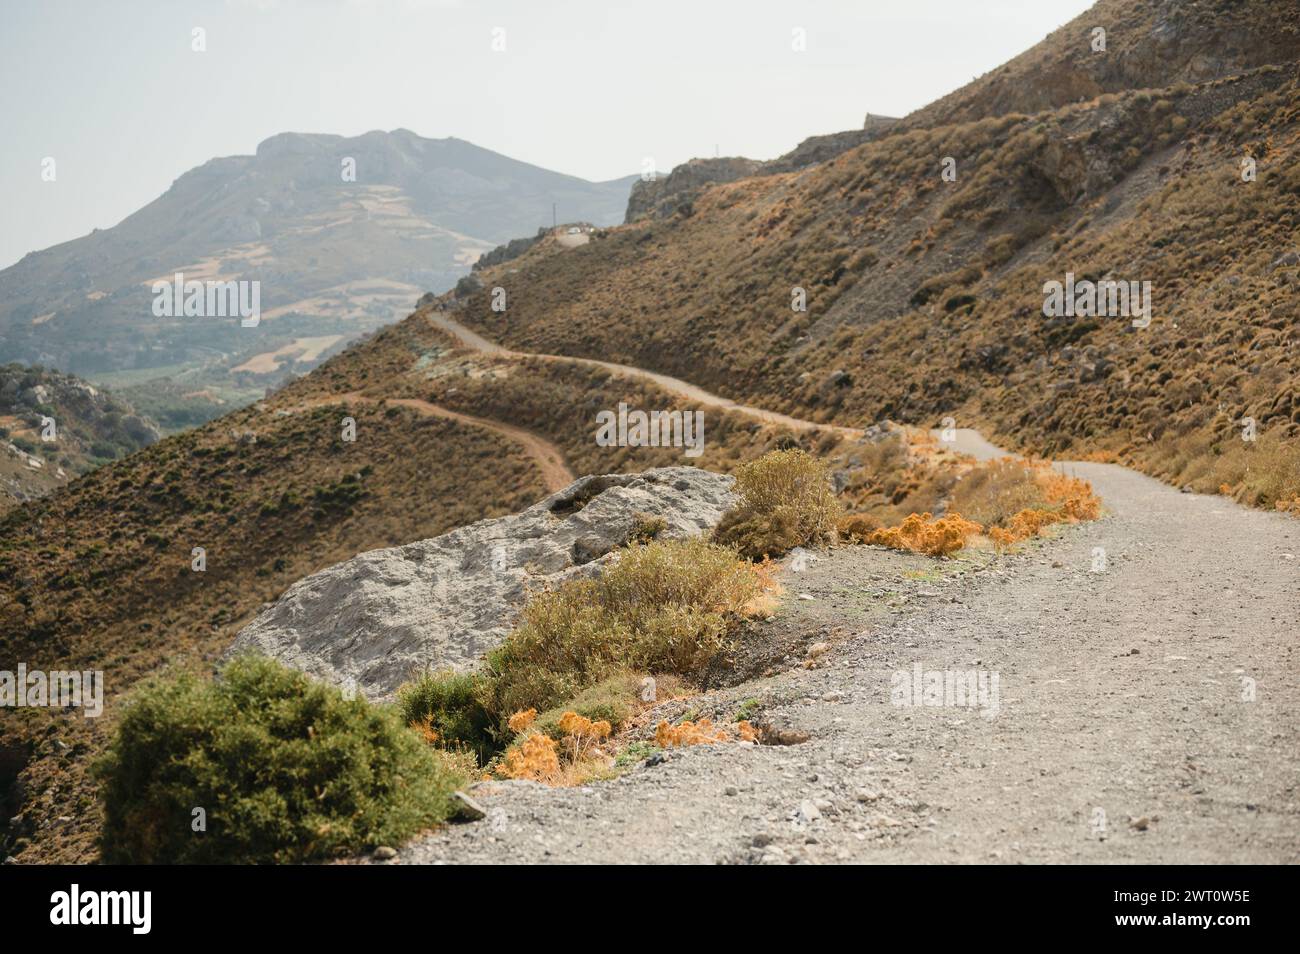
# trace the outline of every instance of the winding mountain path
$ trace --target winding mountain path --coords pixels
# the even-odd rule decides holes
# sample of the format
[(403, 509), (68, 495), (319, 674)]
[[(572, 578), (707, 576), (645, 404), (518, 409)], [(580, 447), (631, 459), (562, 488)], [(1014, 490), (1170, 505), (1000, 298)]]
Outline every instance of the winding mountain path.
[[(486, 820), (444, 828), (404, 847), (398, 862), (1093, 862), (1300, 862), (1300, 524), (1285, 515), (1249, 510), (1221, 497), (1187, 494), (1116, 465), (1080, 462), (1061, 464), (1092, 483), (1108, 509), (1101, 520), (1075, 526), (1010, 556), (937, 563), (874, 548), (846, 547), (825, 553), (802, 573), (783, 572), (788, 596), (771, 625), (806, 629), (814, 639), (835, 623), (851, 631), (820, 663), (704, 697), (721, 714), (755, 699), (764, 719), (810, 733), (810, 740), (795, 746), (718, 745), (673, 752), (659, 765), (642, 764), (612, 782), (561, 790), (526, 782), (482, 783), (473, 795), (487, 810)], [(998, 695), (978, 705), (898, 705), (897, 685), (910, 686), (917, 672), (973, 671), (998, 676)], [(962, 431), (955, 448), (986, 458), (1003, 453), (974, 432)], [(465, 330), (443, 316), (438, 324), (468, 343)]]
[[(551, 442), (529, 430), (492, 419), (475, 416), (452, 410), (421, 399), (405, 398), (385, 398), (386, 403), (410, 408), (424, 415), (437, 417), (491, 430), (508, 438), (518, 444), (536, 462), (549, 494), (564, 489), (577, 478), (569, 468), (560, 449)], [(351, 392), (316, 399), (303, 405), (299, 409), (344, 403), (379, 404), (379, 399)]]
[(839, 434), (847, 438), (856, 439), (863, 436), (863, 430), (828, 424), (820, 424), (750, 405), (741, 404), (707, 391), (686, 381), (632, 366), (583, 357), (512, 351), (492, 342), (458, 322), (445, 312), (434, 309), (426, 315), (431, 324), (460, 341), (467, 348), (486, 353), (518, 358), (528, 358), (577, 364), (599, 368), (624, 376), (650, 381), (667, 391), (702, 405), (745, 415), (770, 424), (782, 425), (796, 431), (821, 430)]

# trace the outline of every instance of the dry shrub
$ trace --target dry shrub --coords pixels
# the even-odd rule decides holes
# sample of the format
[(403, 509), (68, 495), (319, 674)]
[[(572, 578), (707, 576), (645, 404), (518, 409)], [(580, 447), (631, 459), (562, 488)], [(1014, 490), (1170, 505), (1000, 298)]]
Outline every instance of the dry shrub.
[(953, 487), (949, 504), (950, 508), (985, 526), (1000, 526), (1013, 515), (1025, 509), (1042, 505), (1046, 500), (1036, 478), (1036, 469), (1030, 461), (1010, 457), (984, 462), (970, 469)]
[(410, 727), (416, 730), (424, 741), (428, 744), (432, 745), (437, 744), (441, 741), (441, 735), (434, 726), (433, 716), (427, 713), (423, 718), (409, 723)]
[(511, 779), (523, 779), (537, 781), (545, 781), (559, 775), (560, 763), (556, 743), (548, 736), (538, 733), (534, 733), (527, 736), (517, 745), (506, 750), (497, 771), (501, 776)]
[(655, 744), (662, 748), (684, 747), (702, 744), (711, 744), (735, 741), (757, 741), (760, 733), (747, 721), (739, 721), (734, 730), (724, 726), (714, 726), (709, 718), (702, 718), (695, 722), (686, 720), (675, 726), (663, 720), (657, 725), (655, 735)]
[(1040, 534), (1046, 527), (1058, 524), (1095, 520), (1100, 516), (1100, 499), (1095, 495), (1089, 482), (1059, 473), (1043, 462), (1036, 462), (1030, 465), (1035, 485), (1040, 494), (1044, 505), (1027, 507), (1001, 521), (1001, 526), (991, 527), (987, 533), (999, 547), (1007, 547)]
[(510, 731), (516, 734), (524, 733), (533, 723), (537, 716), (537, 712), (536, 708), (530, 708), (528, 709), (519, 711), (510, 716), (507, 722), (508, 727)]
[(630, 667), (649, 672), (697, 676), (730, 651), (729, 637), (746, 608), (760, 593), (762, 581), (751, 566), (737, 559), (733, 551), (698, 539), (659, 542), (628, 548), (599, 578), (572, 580), (532, 596), (522, 611), (521, 622), (503, 644), (488, 654), (484, 698), (487, 708), (501, 718), (529, 707), (547, 710)]
[(1039, 478), (1044, 496), (1048, 503), (1059, 505), (1066, 519), (1072, 521), (1088, 521), (1096, 519), (1100, 514), (1100, 500), (1093, 491), (1090, 483), (1082, 479), (1066, 476), (1049, 469), (1045, 473), (1041, 473)]
[(631, 720), (647, 708), (665, 700), (689, 694), (689, 687), (678, 677), (663, 672), (655, 677), (656, 691), (654, 700), (643, 699), (643, 689), (646, 673), (624, 670), (588, 688), (556, 707), (537, 716), (530, 726), (560, 742), (565, 734), (561, 722), (570, 711), (593, 722), (607, 722), (616, 733)]
[[(558, 724), (563, 734), (558, 741), (541, 731), (532, 731), (516, 744), (507, 749), (496, 768), (496, 774), (507, 779), (526, 779), (553, 785), (581, 784), (607, 768), (607, 758), (597, 747), (613, 733), (608, 721), (594, 721), (568, 710), (561, 717)], [(527, 728), (532, 719), (519, 719), (518, 723)]]
[(559, 727), (564, 734), (567, 748), (566, 755), (570, 763), (576, 763), (589, 756), (598, 745), (612, 734), (612, 725), (606, 720), (594, 721), (569, 710), (561, 716)]
[(1300, 443), (1289, 441), (1265, 431), (1254, 443), (1235, 439), (1223, 442), (1206, 479), (1202, 481), (1184, 479), (1194, 485), (1226, 484), (1238, 489), (1235, 495), (1238, 500), (1252, 506), (1277, 509), (1286, 512), (1295, 512), (1296, 501), (1300, 499)]
[(955, 513), (936, 519), (928, 512), (921, 515), (911, 514), (898, 526), (874, 531), (868, 539), (869, 543), (935, 556), (946, 556), (963, 548), (969, 538), (980, 533), (983, 529), (980, 524), (967, 520)]
[(841, 508), (831, 487), (829, 474), (825, 463), (803, 450), (795, 448), (769, 453), (740, 467), (736, 475), (736, 490), (740, 497), (738, 505), (726, 514), (715, 530), (714, 540), (732, 546), (746, 558), (757, 559), (779, 555), (795, 547), (816, 544), (830, 539)]
[(847, 515), (839, 520), (836, 528), (840, 539), (855, 543), (866, 543), (872, 533), (880, 528), (880, 522), (870, 515), (858, 513)]
[(1027, 509), (1019, 512), (1008, 520), (1005, 527), (990, 528), (988, 533), (990, 538), (1002, 548), (1035, 536), (1046, 526), (1062, 522), (1066, 519), (1061, 512), (1036, 509)]
[(1100, 514), (1100, 501), (1087, 481), (1056, 472), (1048, 462), (1007, 457), (973, 466), (954, 486), (950, 505), (984, 526), (989, 537), (1002, 548), (1038, 535), (1047, 526), (1096, 519)]

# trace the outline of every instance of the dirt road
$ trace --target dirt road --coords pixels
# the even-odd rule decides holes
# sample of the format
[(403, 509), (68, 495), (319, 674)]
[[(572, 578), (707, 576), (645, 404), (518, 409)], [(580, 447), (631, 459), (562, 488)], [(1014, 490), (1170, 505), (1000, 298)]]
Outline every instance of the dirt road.
[[(474, 790), (489, 817), (421, 838), (401, 850), (400, 863), (479, 862), (1295, 862), (1300, 859), (1300, 697), (1295, 646), (1300, 620), (1300, 523), (1283, 515), (1248, 510), (1222, 498), (1187, 494), (1115, 465), (1079, 463), (1064, 466), (1092, 482), (1108, 509), (1102, 520), (1073, 527), (1016, 555), (940, 564), (872, 548), (830, 550), (801, 573), (784, 572), (787, 596), (774, 624), (820, 632), (837, 623), (852, 632), (813, 670), (798, 668), (705, 699), (722, 713), (755, 698), (764, 719), (811, 733), (808, 742), (786, 747), (719, 745), (674, 752), (661, 764), (639, 766), (615, 781), (574, 789), (550, 789), (529, 782), (487, 783)], [(918, 668), (923, 686), (929, 672), (982, 672), (987, 693), (972, 706), (908, 704)], [(957, 447), (988, 457), (1001, 452), (966, 431)]]
[(852, 439), (860, 438), (863, 432), (859, 429), (811, 422), (754, 406), (741, 404), (714, 394), (683, 380), (632, 366), (588, 358), (512, 351), (492, 342), (456, 321), (445, 312), (433, 310), (428, 313), (428, 320), (435, 326), (459, 340), (465, 347), (487, 353), (520, 358), (532, 358), (598, 367), (616, 374), (651, 381), (667, 391), (702, 405), (743, 414), (767, 423), (782, 425), (797, 431), (820, 429)]
[[(494, 431), (519, 444), (538, 466), (549, 494), (563, 489), (576, 479), (557, 446), (531, 431), (491, 419), (466, 414), (436, 405), (422, 399), (402, 398), (386, 398), (386, 404), (408, 407), (422, 414), (438, 417)], [(352, 392), (318, 399), (303, 407), (313, 407), (339, 403), (361, 403), (378, 404), (378, 399)]]

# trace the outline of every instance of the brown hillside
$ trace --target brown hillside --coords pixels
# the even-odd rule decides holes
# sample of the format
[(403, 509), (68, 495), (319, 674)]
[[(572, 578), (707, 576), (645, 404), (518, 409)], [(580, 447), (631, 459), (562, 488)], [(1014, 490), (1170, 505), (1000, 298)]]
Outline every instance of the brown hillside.
[[(1089, 10), (1049, 35), (1042, 42), (998, 68), (907, 117), (904, 127), (940, 126), (1011, 113), (1034, 113), (1092, 99), (1105, 93), (1168, 87), (1180, 82), (1197, 83), (1239, 74), (1264, 65), (1288, 62), (1300, 58), (1300, 21), (1294, 4), (1270, 0), (1101, 0)], [(1093, 29), (1105, 29), (1106, 52), (1093, 50)]]
[[(0, 710), (0, 815), (23, 815), (2, 846), (24, 862), (90, 858), (97, 811), (86, 768), (112, 728), (117, 705), (141, 675), (163, 668), (208, 666), (253, 612), (305, 574), (368, 549), (410, 541), (530, 504), (546, 493), (536, 457), (506, 431), (383, 402), (402, 398), (529, 431), (579, 473), (684, 462), (678, 451), (595, 447), (594, 414), (622, 402), (661, 410), (693, 406), (645, 380), (584, 364), (463, 350), (429, 321), (435, 308), (520, 352), (590, 357), (655, 370), (765, 409), (862, 430), (885, 419), (929, 427), (949, 415), (1011, 446), (1049, 456), (1115, 456), (1170, 481), (1272, 507), (1300, 500), (1300, 361), (1294, 348), (1300, 296), (1300, 103), (1292, 3), (1102, 3), (1093, 12), (1113, 19), (1105, 61), (1086, 59), (1058, 33), (1014, 62), (864, 144), (811, 167), (711, 186), (669, 216), (601, 231), (575, 249), (544, 239), (516, 259), (480, 271), (482, 290), (449, 295), (342, 353), (266, 400), (101, 468), (0, 517), (0, 654), (46, 670), (68, 665), (105, 670), (110, 709), (102, 720), (36, 709)], [(772, 448), (798, 444), (827, 455), (852, 504), (885, 520), (928, 508), (944, 490), (942, 478), (910, 463), (897, 438), (847, 445), (829, 428), (794, 432), (734, 411), (710, 411), (703, 466), (727, 470)], [(1151, 282), (1154, 319), (1143, 329), (1122, 318), (1044, 318), (1043, 284), (1066, 276)], [(339, 437), (344, 414), (357, 419), (357, 443)], [(207, 571), (189, 569), (193, 546), (207, 548)], [(494, 286), (509, 293), (505, 314), (489, 309)], [(957, 181), (940, 178), (944, 156), (956, 160)], [(1254, 419), (1260, 439), (1242, 442), (1243, 419)], [(807, 312), (790, 308), (795, 287), (807, 293)], [(1254, 182), (1239, 175), (1245, 157), (1257, 164)]]
[[(1300, 493), (1294, 466), (1264, 480), (1265, 458), (1293, 446), (1300, 419), (1294, 347), (1300, 182), (1295, 64), (1208, 83), (1106, 96), (1032, 117), (1017, 114), (891, 135), (802, 174), (740, 180), (703, 193), (688, 216), (613, 230), (591, 245), (557, 256), (538, 249), (501, 273), (484, 275), (488, 288), (465, 304), (461, 319), (517, 349), (604, 357), (683, 377), (739, 400), (849, 426), (886, 418), (931, 425), (948, 413), (1023, 448), (1047, 455), (1116, 454), (1166, 479), (1213, 491), (1224, 485), (1250, 502), (1272, 507)], [(1125, 318), (1044, 318), (1043, 284), (1067, 274), (1151, 282), (1154, 318), (1148, 329), (1134, 329)], [(509, 291), (508, 318), (489, 311), (487, 295), (495, 284)], [(940, 180), (941, 157), (958, 157), (958, 181)], [(1239, 439), (1244, 418), (1254, 418), (1261, 439), (1249, 445)], [(1249, 155), (1258, 164), (1256, 181), (1242, 182), (1239, 162)], [(808, 293), (808, 313), (791, 311), (793, 287)]]

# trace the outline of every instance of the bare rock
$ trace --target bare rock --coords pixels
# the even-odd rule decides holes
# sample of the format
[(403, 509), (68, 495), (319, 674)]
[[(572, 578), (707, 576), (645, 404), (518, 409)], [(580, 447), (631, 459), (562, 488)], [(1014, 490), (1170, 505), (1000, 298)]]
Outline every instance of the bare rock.
[(368, 552), (299, 580), (240, 632), (227, 655), (257, 651), (329, 683), (355, 689), (372, 698), (385, 698), (420, 670), (446, 668), (468, 671), (509, 632), (528, 588), (536, 589), (580, 573), (596, 572), (628, 539), (638, 519), (658, 516), (666, 522), (660, 538), (684, 538), (710, 530), (734, 501), (731, 477), (691, 467), (669, 467), (633, 474), (586, 476), (521, 513), (484, 521), (405, 546)]

